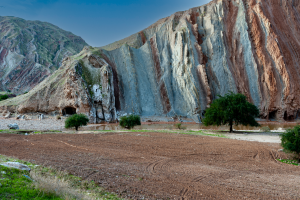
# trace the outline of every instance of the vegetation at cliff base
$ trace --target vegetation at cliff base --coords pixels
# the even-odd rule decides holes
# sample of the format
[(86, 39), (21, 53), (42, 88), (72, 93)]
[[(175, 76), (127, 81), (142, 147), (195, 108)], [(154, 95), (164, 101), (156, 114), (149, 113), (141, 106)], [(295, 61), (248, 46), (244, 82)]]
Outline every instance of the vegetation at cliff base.
[(128, 115), (130, 116), (125, 116), (121, 117), (120, 122), (120, 126), (124, 128), (131, 129), (135, 126), (137, 125), (141, 125), (141, 123), (140, 116), (136, 115)]
[(78, 128), (81, 126), (86, 126), (89, 121), (88, 117), (86, 115), (82, 114), (75, 114), (71, 116), (66, 119), (65, 124), (65, 128), (71, 128), (75, 127), (76, 131), (78, 131)]
[(206, 111), (205, 116), (203, 122), (205, 126), (214, 125), (218, 126), (223, 125), (230, 125), (230, 132), (233, 132), (233, 125), (242, 125), (259, 126), (259, 125), (254, 118), (259, 116), (259, 112), (258, 108), (254, 105), (248, 102), (245, 95), (241, 94), (235, 94), (231, 92), (223, 96), (219, 96), (219, 98), (213, 101), (213, 102), (210, 106)]
[(300, 161), (300, 125), (296, 126), (292, 129), (287, 129), (285, 133), (281, 134), (281, 144), (285, 151), (290, 152), (295, 154), (298, 160), (299, 163)]
[(5, 95), (0, 95), (0, 101), (4, 100), (9, 98), (7, 94), (3, 94)]

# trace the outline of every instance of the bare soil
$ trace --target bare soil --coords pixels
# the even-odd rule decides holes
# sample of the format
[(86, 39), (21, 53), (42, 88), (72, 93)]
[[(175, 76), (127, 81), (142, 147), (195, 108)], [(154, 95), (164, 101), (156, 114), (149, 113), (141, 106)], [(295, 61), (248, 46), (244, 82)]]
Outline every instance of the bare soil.
[(204, 136), (183, 135), (171, 133), (110, 133), (88, 134), (68, 134), (20, 135), (6, 134), (0, 133), (0, 154), (11, 156), (30, 161), (37, 164), (56, 167), (88, 180), (93, 180), (100, 186), (123, 197), (133, 199), (271, 199), (300, 199), (300, 167), (281, 163), (275, 159), (287, 157), (284, 153), (277, 151), (281, 149), (280, 144), (252, 142)]

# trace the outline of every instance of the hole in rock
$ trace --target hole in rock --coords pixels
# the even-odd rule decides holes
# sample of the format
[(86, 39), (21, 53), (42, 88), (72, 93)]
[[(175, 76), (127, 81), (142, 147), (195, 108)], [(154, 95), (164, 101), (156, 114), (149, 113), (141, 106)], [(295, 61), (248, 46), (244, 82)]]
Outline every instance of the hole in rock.
[(276, 109), (275, 111), (269, 112), (269, 120), (275, 120), (276, 119), (277, 111)]
[(76, 108), (72, 107), (65, 107), (62, 112), (63, 115), (67, 115), (65, 114), (70, 115), (76, 114)]
[(292, 115), (287, 115), (287, 111), (285, 111), (284, 116), (284, 120), (286, 121), (290, 121), (294, 119), (294, 116)]

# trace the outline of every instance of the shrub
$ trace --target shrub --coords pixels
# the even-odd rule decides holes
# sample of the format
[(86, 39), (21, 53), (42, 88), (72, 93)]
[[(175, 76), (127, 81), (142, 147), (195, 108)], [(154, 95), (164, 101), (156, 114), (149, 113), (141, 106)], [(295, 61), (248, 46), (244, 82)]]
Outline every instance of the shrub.
[(259, 126), (255, 119), (259, 114), (258, 108), (254, 105), (248, 102), (245, 95), (241, 94), (235, 94), (231, 92), (223, 96), (219, 96), (219, 98), (213, 101), (209, 108), (206, 110), (205, 117), (203, 121), (205, 126), (214, 125), (220, 126), (221, 125), (230, 125), (230, 132), (233, 132), (233, 124), (237, 125), (242, 124), (242, 125)]
[(87, 124), (89, 121), (88, 117), (86, 115), (82, 114), (75, 114), (71, 116), (66, 119), (65, 124), (65, 128), (70, 128), (75, 127), (76, 131), (78, 131), (78, 127), (87, 125)]
[(175, 126), (179, 129), (181, 129), (181, 125), (183, 125), (181, 123), (177, 123)]
[(124, 128), (131, 129), (135, 126), (137, 125), (141, 125), (141, 123), (140, 116), (136, 115), (128, 115), (130, 116), (125, 116), (121, 117), (120, 122), (120, 126)]
[(281, 144), (285, 151), (290, 152), (296, 154), (297, 157), (299, 162), (300, 162), (300, 125), (296, 126), (292, 129), (287, 129), (285, 133), (281, 134)]
[(4, 100), (9, 98), (7, 94), (3, 95), (0, 95), (0, 101)]
[(271, 131), (269, 127), (267, 125), (266, 127), (262, 127), (261, 130), (263, 132), (270, 132)]

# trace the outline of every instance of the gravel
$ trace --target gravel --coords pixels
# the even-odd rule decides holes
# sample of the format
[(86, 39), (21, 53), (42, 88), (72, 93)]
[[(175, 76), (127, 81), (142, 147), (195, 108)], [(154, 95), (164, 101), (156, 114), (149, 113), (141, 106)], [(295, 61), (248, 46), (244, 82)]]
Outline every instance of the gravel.
[(39, 120), (24, 120), (8, 119), (0, 118), (0, 130), (6, 130), (10, 128), (6, 127), (10, 124), (14, 124), (15, 123), (19, 125), (20, 130), (38, 130), (42, 131), (47, 130), (57, 130), (61, 131), (64, 130), (64, 120), (49, 119)]

